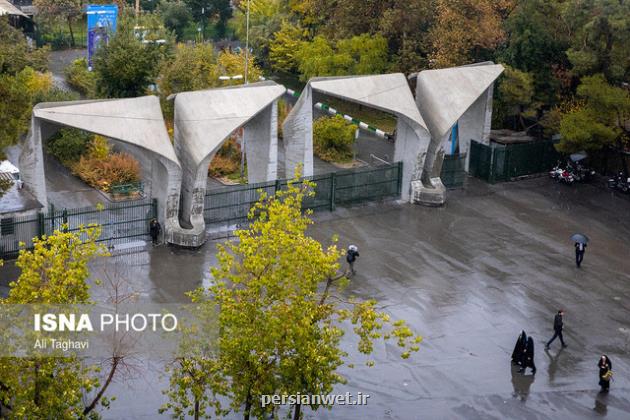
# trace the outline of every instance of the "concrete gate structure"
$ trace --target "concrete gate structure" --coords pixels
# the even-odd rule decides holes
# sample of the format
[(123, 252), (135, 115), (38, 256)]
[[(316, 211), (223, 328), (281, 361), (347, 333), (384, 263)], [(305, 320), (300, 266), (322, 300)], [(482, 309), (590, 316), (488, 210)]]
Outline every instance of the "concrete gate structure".
[(402, 200), (408, 200), (412, 195), (412, 181), (420, 179), (426, 151), (431, 139), (428, 128), (417, 107), (405, 76), (401, 73), (381, 75), (313, 78), (308, 82), (296, 104), (289, 114), (283, 125), (286, 171), (287, 175), (291, 176), (298, 165), (303, 165), (303, 175), (308, 176), (313, 175), (313, 93), (317, 92), (393, 114), (397, 117), (397, 134), (394, 157), (396, 161), (403, 161)]
[(175, 94), (175, 147), (183, 168), (182, 197), (180, 213), (180, 221), (187, 229), (187, 246), (200, 246), (205, 240), (204, 206), (209, 164), (219, 149), (228, 139), (231, 134), (240, 127), (244, 128), (243, 139), (248, 170), (248, 182), (254, 183), (277, 180), (278, 141), (277, 136), (277, 101), (286, 91), (285, 87), (270, 81), (239, 86)]
[(44, 141), (52, 136), (62, 127), (72, 127), (110, 138), (138, 148), (144, 152), (152, 155), (158, 164), (153, 166), (151, 177), (152, 194), (158, 203), (158, 219), (164, 228), (166, 242), (179, 243), (184, 232), (179, 223), (178, 216), (181, 181), (181, 167), (167, 133), (159, 101), (156, 96), (145, 96), (140, 98), (105, 100), (92, 100), (46, 103), (40, 103), (34, 107), (29, 133), (23, 142), (20, 158), (20, 168), (25, 185), (46, 208), (48, 205), (42, 148)]
[(458, 133), (460, 153), (466, 153), (465, 170), (468, 171), (470, 156), (470, 143), (473, 139), (488, 145), (491, 125), (493, 102), (493, 89), (494, 83), (504, 70), (503, 66), (488, 62), (443, 69), (421, 71), (417, 74), (416, 95), (416, 104), (428, 126), (432, 138), (428, 149), (423, 171), (423, 184), (415, 188), (428, 196), (434, 195), (433, 200), (444, 202), (444, 198), (436, 197), (435, 193), (425, 188), (428, 184), (430, 175), (438, 177), (445, 151), (451, 142), (458, 139), (450, 134), (456, 125)]

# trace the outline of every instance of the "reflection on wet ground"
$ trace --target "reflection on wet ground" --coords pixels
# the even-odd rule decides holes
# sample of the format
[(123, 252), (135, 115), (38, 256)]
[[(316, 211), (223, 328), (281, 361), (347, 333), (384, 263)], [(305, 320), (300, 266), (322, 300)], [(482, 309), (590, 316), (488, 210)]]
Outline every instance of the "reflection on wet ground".
[[(630, 418), (630, 333), (630, 234), (629, 201), (588, 185), (569, 188), (542, 179), (490, 186), (471, 179), (466, 190), (450, 192), (446, 207), (435, 209), (409, 205), (379, 204), (318, 214), (312, 234), (324, 243), (337, 233), (342, 245), (357, 244), (362, 252), (348, 294), (375, 299), (394, 317), (405, 318), (425, 339), (419, 353), (403, 361), (395, 344), (378, 343), (371, 358), (377, 362), (371, 369), (363, 364), (368, 359), (356, 353), (356, 340), (348, 334), (341, 343), (355, 362), (355, 369), (341, 368), (349, 383), (337, 387), (335, 392), (361, 392), (371, 395), (366, 407), (335, 406), (332, 410), (306, 414), (307, 418), (330, 419), (508, 419)], [(146, 252), (117, 257), (95, 265), (95, 277), (105, 270), (120, 270), (148, 302), (186, 302), (185, 292), (212, 281), (208, 268), (215, 263), (215, 243), (210, 243), (195, 252), (159, 246)], [(160, 391), (168, 385), (159, 364), (141, 368), (126, 382), (118, 381), (110, 392), (118, 398), (104, 414), (105, 418), (155, 418), (164, 398)], [(537, 373), (521, 375), (509, 362), (516, 337), (523, 329), (535, 339)], [(616, 375), (609, 394), (599, 394), (597, 360), (602, 353), (610, 355)], [(565, 339), (569, 347), (563, 350), (557, 341), (545, 352), (543, 343), (552, 336), (553, 315), (561, 306), (565, 311)], [(582, 269), (576, 269), (569, 235), (581, 231), (591, 238)]]

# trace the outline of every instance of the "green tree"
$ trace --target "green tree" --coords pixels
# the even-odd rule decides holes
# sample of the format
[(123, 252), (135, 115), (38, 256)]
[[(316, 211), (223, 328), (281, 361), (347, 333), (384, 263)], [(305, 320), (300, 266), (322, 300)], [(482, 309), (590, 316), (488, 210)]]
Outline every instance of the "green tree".
[(317, 76), (327, 76), (365, 74), (376, 74), (385, 71), (388, 65), (387, 41), (381, 36), (371, 36), (367, 33), (347, 39), (342, 39), (333, 44), (321, 36), (317, 36), (310, 42), (302, 42), (296, 56), (300, 73), (300, 79), (304, 81)]
[[(532, 109), (528, 109), (533, 102), (534, 90), (534, 84), (532, 75), (506, 65), (505, 71), (498, 84), (497, 97), (494, 104), (496, 111), (496, 118), (501, 120), (507, 117), (514, 117), (519, 123), (521, 129), (527, 128), (523, 119), (523, 114), (528, 112), (530, 117)], [(516, 122), (513, 129), (517, 129)]]
[(104, 97), (134, 97), (146, 94), (147, 88), (154, 81), (160, 61), (162, 57), (159, 46), (154, 44), (144, 44), (128, 30), (119, 30), (107, 45), (101, 47), (94, 58), (94, 68), (98, 78), (98, 94)]
[(576, 92), (583, 101), (580, 105), (571, 109), (563, 115), (560, 124), (561, 141), (556, 148), (563, 152), (570, 153), (582, 150), (597, 150), (608, 145), (622, 150), (627, 146), (630, 139), (630, 132), (627, 127), (630, 120), (630, 92), (626, 89), (610, 85), (602, 74), (593, 76), (584, 77)]
[(20, 77), (4, 74), (0, 74), (0, 97), (2, 97), (2, 101), (0, 101), (0, 160), (5, 159), (4, 149), (9, 146), (16, 144), (20, 138), (27, 130), (31, 111), (31, 99), (27, 93), (27, 87), (24, 79)]
[(274, 35), (274, 39), (270, 46), (269, 56), (271, 64), (274, 69), (290, 73), (297, 71), (298, 67), (298, 60), (296, 56), (301, 44), (305, 39), (306, 35), (305, 31), (298, 26), (293, 25), (285, 20), (279, 30)]
[(331, 117), (321, 117), (314, 121), (313, 126), (313, 141), (314, 151), (317, 156), (326, 161), (335, 162), (344, 162), (351, 161), (354, 155), (353, 148), (357, 127), (352, 124), (339, 115)]
[[(345, 332), (340, 326), (344, 322), (351, 324), (359, 339), (358, 351), (369, 355), (373, 350), (373, 340), (394, 338), (401, 349), (400, 357), (406, 358), (417, 349), (421, 338), (415, 336), (403, 321), (392, 322), (387, 314), (375, 310), (376, 302), (343, 297), (344, 305), (339, 304), (347, 280), (339, 271), (339, 260), (343, 253), (337, 248), (335, 237), (330, 246), (325, 247), (306, 233), (313, 220), (302, 212), (302, 200), (313, 195), (314, 183), (290, 182), (286, 191), (279, 191), (273, 196), (262, 195), (260, 201), (253, 206), (249, 215), (251, 223), (248, 228), (235, 232), (238, 240), (219, 246), (218, 265), (211, 270), (216, 283), (207, 290), (200, 289), (191, 294), (194, 301), (206, 306), (211, 314), (218, 308), (219, 337), (217, 351), (207, 359), (214, 361), (208, 374), (212, 376), (212, 380), (194, 381), (179, 374), (170, 391), (170, 410), (191, 410), (201, 394), (226, 395), (230, 398), (232, 411), (242, 411), (244, 419), (268, 416), (270, 408), (259, 405), (261, 395), (281, 393), (294, 394), (326, 394), (345, 379), (336, 371), (348, 356), (338, 345)], [(300, 418), (301, 405), (294, 406), (294, 419)], [(202, 372), (203, 367), (195, 367), (193, 372)], [(316, 410), (321, 407), (314, 405), (310, 408)]]
[(562, 8), (562, 2), (539, 0), (525, 0), (518, 2), (506, 21), (505, 26), (508, 36), (506, 45), (498, 51), (499, 60), (505, 62), (514, 68), (530, 74), (533, 78), (534, 96), (535, 100), (548, 107), (555, 104), (562, 95), (570, 94), (571, 80), (569, 73), (569, 63), (565, 52), (570, 44), (566, 26), (563, 21)]
[(571, 47), (567, 52), (575, 73), (580, 76), (601, 73), (612, 83), (627, 81), (630, 76), (630, 33), (628, 19), (630, 15), (630, 5), (629, 1), (607, 0), (571, 0), (565, 5), (564, 20), (568, 22), (571, 35)]
[[(83, 418), (96, 415), (93, 411), (97, 403), (102, 401), (104, 391), (110, 381), (100, 384), (98, 370), (95, 366), (87, 366), (75, 357), (2, 357), (0, 361), (0, 404), (11, 409), (5, 415), (10, 419), (34, 418), (39, 419), (53, 418), (64, 419)], [(90, 227), (75, 233), (56, 231), (50, 236), (33, 240), (33, 251), (21, 250), (16, 265), (22, 271), (17, 281), (11, 282), (8, 297), (0, 300), (0, 305), (29, 304), (90, 304), (89, 288), (87, 281), (89, 274), (89, 264), (95, 257), (107, 255), (106, 250), (96, 242), (101, 230), (95, 227)], [(96, 391), (96, 397), (89, 398)]]
[(232, 16), (232, 8), (229, 0), (184, 0), (186, 4), (191, 11), (195, 21), (202, 24), (204, 27), (209, 19), (217, 21), (217, 32), (218, 36), (222, 37), (225, 35), (225, 31), (228, 19)]
[(173, 31), (176, 35), (178, 40), (182, 39), (186, 29), (192, 21), (192, 15), (189, 8), (183, 3), (174, 1), (162, 0), (159, 4), (158, 10), (162, 17), (165, 27)]
[(33, 4), (38, 9), (38, 16), (50, 20), (57, 19), (64, 20), (67, 22), (71, 38), (71, 45), (75, 47), (75, 42), (72, 24), (73, 20), (82, 14), (83, 0), (34, 0)]
[(68, 84), (82, 95), (88, 98), (94, 98), (96, 95), (97, 77), (95, 73), (88, 70), (87, 58), (79, 58), (74, 61), (63, 70)]

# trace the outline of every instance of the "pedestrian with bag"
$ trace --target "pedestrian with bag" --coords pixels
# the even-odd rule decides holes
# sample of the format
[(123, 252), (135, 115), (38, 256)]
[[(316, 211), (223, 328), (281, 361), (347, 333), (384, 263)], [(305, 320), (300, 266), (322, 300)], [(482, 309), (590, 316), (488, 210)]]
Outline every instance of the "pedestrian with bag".
[(534, 376), (536, 373), (536, 368), (534, 358), (534, 343), (533, 339), (530, 335), (527, 339), (527, 343), (523, 353), (521, 364), (521, 368), (519, 369), (519, 373), (525, 373), (526, 367), (530, 367)]
[(607, 355), (602, 355), (598, 363), (599, 371), (599, 383), (602, 392), (609, 392), (610, 383), (613, 374), (612, 369), (612, 365), (610, 360)]

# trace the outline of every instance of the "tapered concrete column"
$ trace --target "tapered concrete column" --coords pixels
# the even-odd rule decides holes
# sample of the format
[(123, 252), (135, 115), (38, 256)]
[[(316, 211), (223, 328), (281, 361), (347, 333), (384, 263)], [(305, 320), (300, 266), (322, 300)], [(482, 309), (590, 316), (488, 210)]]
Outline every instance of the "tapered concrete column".
[(277, 180), (278, 156), (278, 147), (277, 124), (278, 113), (277, 100), (262, 111), (248, 123), (244, 127), (244, 135), (245, 152), (247, 164), (247, 176), (249, 184)]
[(44, 206), (48, 206), (42, 150), (43, 142), (64, 126), (80, 129), (118, 141), (127, 146), (136, 154), (148, 155), (155, 163), (150, 174), (143, 174), (151, 180), (153, 198), (158, 202), (158, 220), (162, 224), (166, 240), (183, 237), (186, 233), (179, 224), (178, 215), (181, 178), (181, 168), (167, 133), (158, 98), (153, 96), (126, 99), (75, 101), (39, 104), (34, 107), (30, 130), (23, 144), (20, 160), (20, 166), (26, 186)]
[(311, 86), (309, 82), (302, 92), (298, 100), (283, 124), (283, 137), (285, 153), (285, 178), (292, 178), (298, 166), (302, 166), (302, 172), (303, 176), (311, 176), (314, 174), (313, 169), (313, 99)]
[(175, 150), (182, 164), (182, 200), (180, 208), (180, 223), (189, 229), (188, 243), (183, 245), (194, 247), (202, 245), (205, 241), (205, 226), (204, 214), (209, 164), (221, 147), (238, 128), (243, 127), (250, 182), (259, 182), (276, 179), (277, 172), (277, 99), (285, 93), (285, 88), (273, 82), (264, 82), (243, 86), (192, 92), (178, 93), (175, 98)]

